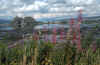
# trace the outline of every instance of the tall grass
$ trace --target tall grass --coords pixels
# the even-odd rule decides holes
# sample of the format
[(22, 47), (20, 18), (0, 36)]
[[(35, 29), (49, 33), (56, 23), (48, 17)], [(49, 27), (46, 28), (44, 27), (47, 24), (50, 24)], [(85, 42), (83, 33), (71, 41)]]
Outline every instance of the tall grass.
[[(91, 42), (91, 44), (89, 44), (90, 45), (85, 48), (85, 46), (83, 48), (81, 52), (78, 52), (77, 49), (75, 45), (69, 43), (69, 42), (66, 42), (66, 43), (57, 43), (55, 45), (52, 43), (51, 42), (43, 42), (42, 40), (39, 45), (37, 41), (34, 40), (31, 40), (27, 42), (23, 42), (24, 43), (24, 45), (20, 44), (19, 45), (16, 45), (16, 47), (13, 47), (13, 48), (8, 48), (8, 46), (5, 43), (2, 43), (2, 42), (0, 43), (0, 65), (100, 65), (99, 59), (100, 60), (100, 48), (99, 45), (100, 43), (99, 42), (100, 42), (100, 40), (98, 38), (96, 42), (96, 50), (95, 51), (93, 51), (93, 48), (91, 47), (92, 42), (91, 41), (93, 40), (90, 40), (89, 42), (88, 40), (83, 40), (84, 43), (82, 43), (82, 45), (85, 43), (86, 45), (87, 43)], [(88, 42), (85, 41), (88, 41)], [(90, 38), (90, 37), (89, 37)]]

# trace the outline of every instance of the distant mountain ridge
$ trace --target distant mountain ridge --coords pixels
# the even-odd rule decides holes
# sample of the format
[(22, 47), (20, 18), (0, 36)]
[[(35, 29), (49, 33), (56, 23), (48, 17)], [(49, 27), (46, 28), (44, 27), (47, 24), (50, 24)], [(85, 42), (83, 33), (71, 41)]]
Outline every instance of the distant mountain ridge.
[[(45, 18), (35, 19), (36, 21), (41, 22), (47, 22), (48, 21), (52, 22), (56, 21), (54, 22), (59, 21), (69, 21), (71, 18), (67, 16), (62, 16), (64, 17), (57, 17)], [(82, 16), (83, 18), (83, 20), (100, 20), (100, 16), (91, 16), (93, 17), (87, 16)], [(0, 24), (9, 23), (11, 23), (12, 19), (0, 19)], [(75, 20), (77, 20), (77, 17), (74, 17)]]
[(0, 19), (0, 24), (11, 23), (11, 20)]
[[(71, 19), (72, 18), (64, 17), (66, 16), (62, 17), (57, 17), (45, 18), (38, 19), (37, 21), (44, 21), (44, 22), (48, 21), (52, 22), (57, 21), (65, 21), (66, 20), (67, 21)], [(100, 16), (91, 16), (93, 17), (87, 16), (82, 16), (82, 19), (85, 20), (100, 20)], [(75, 20), (77, 20), (77, 17), (74, 17)]]

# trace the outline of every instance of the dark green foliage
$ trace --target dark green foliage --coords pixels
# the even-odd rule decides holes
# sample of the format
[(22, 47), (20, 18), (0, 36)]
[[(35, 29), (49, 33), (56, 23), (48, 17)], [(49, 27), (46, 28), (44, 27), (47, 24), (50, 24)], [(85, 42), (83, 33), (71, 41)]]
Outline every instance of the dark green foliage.
[[(42, 65), (44, 64), (49, 62), (47, 61), (50, 60), (51, 62), (50, 55), (54, 46), (53, 44), (48, 42), (49, 43), (41, 43), (39, 47), (39, 50), (38, 63)], [(43, 63), (43, 64), (42, 64), (42, 63)]]
[(96, 39), (96, 42), (97, 48), (100, 48), (100, 39)]
[[(96, 40), (96, 44), (97, 46), (96, 51), (92, 51), (94, 50), (90, 47), (89, 46), (85, 46), (87, 47), (83, 49), (82, 50), (81, 52), (77, 51), (76, 47), (73, 45), (67, 42), (65, 43), (58, 43), (55, 45), (49, 42), (46, 43), (46, 42), (41, 41), (39, 45), (38, 42), (34, 40), (30, 40), (22, 42), (25, 44), (23, 45), (16, 45), (16, 47), (11, 48), (7, 48), (8, 46), (2, 42), (0, 44), (0, 65), (22, 65), (21, 62), (23, 62), (23, 57), (24, 57), (23, 55), (27, 56), (26, 57), (26, 65), (30, 65), (32, 61), (32, 57), (34, 57), (36, 52), (38, 52), (36, 61), (37, 65), (46, 65), (44, 64), (49, 65), (49, 64), (54, 65), (70, 65), (68, 64), (73, 65), (100, 65), (100, 61), (99, 63), (100, 57), (100, 51), (99, 44), (100, 40), (98, 39)], [(91, 39), (87, 39), (89, 40), (89, 42), (85, 42), (86, 40), (84, 42), (87, 44), (91, 45), (92, 44), (88, 43), (93, 41)], [(35, 52), (34, 53), (35, 49), (34, 51), (35, 48), (39, 49)]]
[(85, 36), (82, 40), (82, 46), (83, 48), (87, 48), (91, 45), (89, 44), (92, 44), (93, 40), (93, 32), (92, 32), (90, 33), (89, 33), (86, 35)]

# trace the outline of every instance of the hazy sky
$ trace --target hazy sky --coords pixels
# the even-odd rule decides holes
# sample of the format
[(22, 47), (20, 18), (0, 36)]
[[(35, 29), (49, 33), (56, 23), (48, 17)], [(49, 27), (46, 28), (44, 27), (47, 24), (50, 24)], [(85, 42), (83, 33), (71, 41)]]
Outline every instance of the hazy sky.
[(40, 18), (53, 17), (60, 16), (58, 17), (69, 16), (76, 16), (78, 12), (77, 11), (81, 9), (83, 10), (83, 15), (90, 16), (100, 15), (100, 0), (0, 0), (0, 18), (9, 18), (13, 17), (17, 15), (18, 16), (24, 17), (25, 16), (31, 16), (35, 18)]

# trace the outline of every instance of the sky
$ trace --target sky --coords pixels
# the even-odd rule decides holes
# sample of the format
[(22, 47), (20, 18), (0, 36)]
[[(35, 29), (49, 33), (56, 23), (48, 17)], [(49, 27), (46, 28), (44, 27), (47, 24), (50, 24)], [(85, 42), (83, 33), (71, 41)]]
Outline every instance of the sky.
[(82, 14), (86, 16), (93, 16), (100, 15), (100, 0), (0, 0), (0, 20), (1, 18), (6, 19), (10, 19), (16, 16), (22, 17), (29, 16), (34, 17), (36, 19), (44, 18), (57, 17), (65, 17), (63, 16), (68, 17), (72, 17), (77, 16), (78, 12), (81, 8), (82, 12)]

